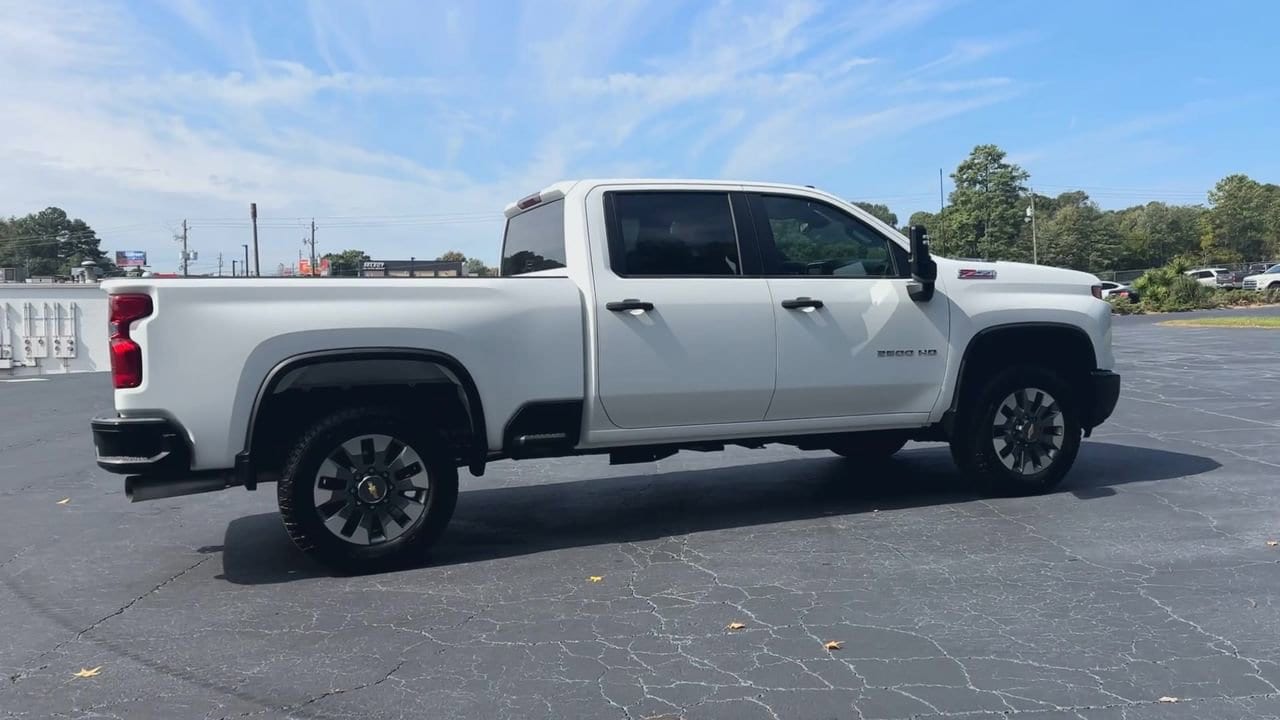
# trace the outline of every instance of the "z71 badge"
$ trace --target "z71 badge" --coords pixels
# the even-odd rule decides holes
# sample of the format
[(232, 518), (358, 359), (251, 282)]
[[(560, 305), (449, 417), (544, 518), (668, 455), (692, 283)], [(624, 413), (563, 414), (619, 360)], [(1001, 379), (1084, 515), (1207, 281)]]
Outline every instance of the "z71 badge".
[(963, 268), (958, 271), (958, 279), (996, 279), (996, 270), (989, 269)]

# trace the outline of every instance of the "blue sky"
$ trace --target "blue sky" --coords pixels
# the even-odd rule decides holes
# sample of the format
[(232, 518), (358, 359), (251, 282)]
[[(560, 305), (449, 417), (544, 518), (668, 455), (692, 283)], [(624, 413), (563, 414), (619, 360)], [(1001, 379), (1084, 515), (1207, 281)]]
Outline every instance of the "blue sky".
[(886, 202), (903, 218), (916, 209), (937, 209), (937, 168), (950, 172), (975, 144), (994, 142), (1032, 173), (1033, 186), (1047, 194), (1083, 187), (1105, 208), (1156, 200), (1200, 203), (1215, 180), (1234, 171), (1280, 183), (1280, 88), (1274, 38), (1280, 5), (1258, 2), (964, 2), (941, 0), (750, 2), (417, 2), (106, 0), (0, 0), (0, 81), (8, 102), (0, 117), (0, 214), (21, 214), (55, 204), (98, 227), (106, 250), (144, 249), (156, 270), (172, 270), (178, 261), (172, 230), (188, 217), (199, 271), (213, 270), (220, 250), (228, 267), (248, 238), (247, 203), (260, 204), (263, 270), (296, 260), (304, 225), (315, 216), (320, 252), (358, 246), (378, 258), (429, 258), (449, 249), (496, 261), (503, 204), (560, 179), (599, 176), (722, 177), (814, 184), (849, 198)]

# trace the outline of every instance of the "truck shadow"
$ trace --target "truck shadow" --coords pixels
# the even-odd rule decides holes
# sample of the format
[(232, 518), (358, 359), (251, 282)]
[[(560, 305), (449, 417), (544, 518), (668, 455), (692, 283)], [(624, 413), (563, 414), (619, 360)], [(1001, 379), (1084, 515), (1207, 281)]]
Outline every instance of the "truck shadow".
[[(879, 467), (869, 467), (831, 456), (813, 456), (756, 464), (464, 491), (449, 529), (420, 568), (498, 559), (576, 547), (642, 541), (695, 532), (787, 522), (825, 516), (894, 511), (982, 499), (958, 475), (944, 446), (909, 448)], [(1070, 493), (1085, 501), (1115, 495), (1114, 486), (1198, 475), (1221, 467), (1215, 460), (1190, 454), (1088, 441), (1059, 493)], [(275, 512), (239, 518), (228, 525), (223, 548), (224, 580), (250, 585), (282, 583), (332, 574), (294, 548)]]

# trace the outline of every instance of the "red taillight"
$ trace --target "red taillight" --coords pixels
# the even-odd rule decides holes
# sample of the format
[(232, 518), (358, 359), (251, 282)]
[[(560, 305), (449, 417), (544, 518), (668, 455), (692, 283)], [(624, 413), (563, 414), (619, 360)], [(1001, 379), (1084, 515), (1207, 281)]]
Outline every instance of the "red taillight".
[(1091, 290), (1092, 294), (1094, 298), (1102, 299), (1102, 287), (1099, 285), (1092, 285)]
[(142, 355), (140, 346), (130, 338), (130, 327), (133, 322), (149, 316), (153, 311), (151, 296), (143, 294), (110, 295), (109, 302), (110, 359), (114, 387), (118, 389), (139, 387), (142, 382)]

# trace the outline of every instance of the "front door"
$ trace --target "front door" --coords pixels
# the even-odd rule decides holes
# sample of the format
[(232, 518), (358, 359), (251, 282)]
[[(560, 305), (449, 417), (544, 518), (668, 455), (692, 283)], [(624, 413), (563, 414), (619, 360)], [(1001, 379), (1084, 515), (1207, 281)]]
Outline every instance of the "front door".
[(948, 350), (948, 303), (941, 293), (928, 302), (917, 303), (908, 296), (907, 252), (875, 228), (836, 206), (814, 198), (787, 195), (754, 194), (749, 197), (776, 314), (778, 361), (776, 392), (767, 414), (768, 420), (930, 412), (935, 405), (945, 372)]
[(760, 277), (746, 277), (735, 215), (744, 220), (747, 212), (742, 194), (706, 191), (635, 190), (612, 190), (604, 194), (609, 267), (594, 273), (598, 392), (609, 421), (620, 428), (648, 428), (760, 421), (764, 418), (774, 387), (776, 352), (773, 309), (768, 281)]

